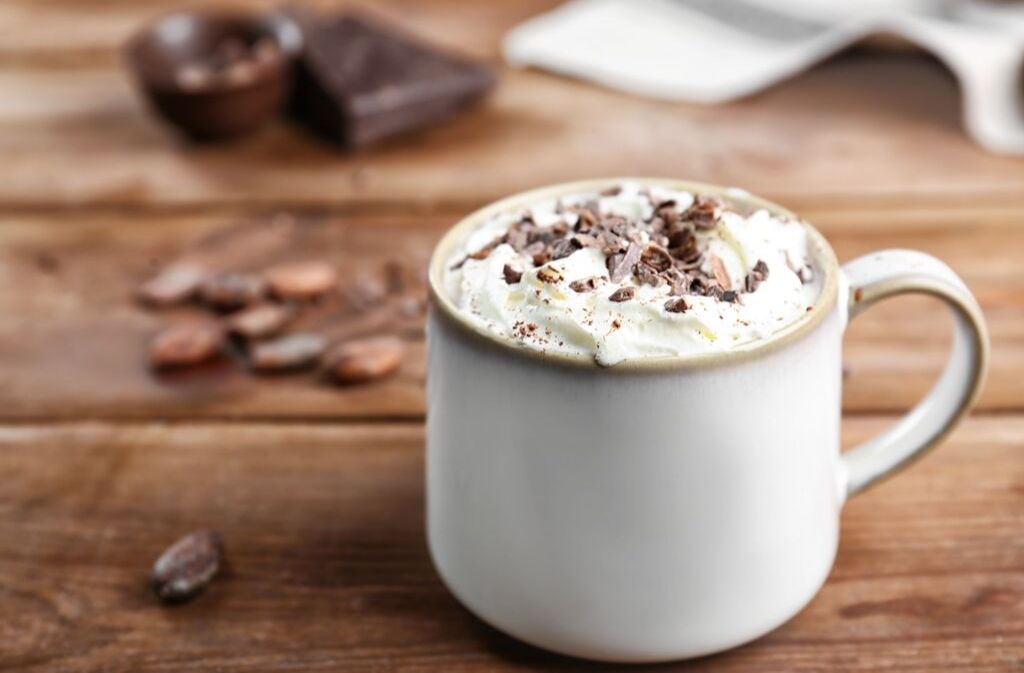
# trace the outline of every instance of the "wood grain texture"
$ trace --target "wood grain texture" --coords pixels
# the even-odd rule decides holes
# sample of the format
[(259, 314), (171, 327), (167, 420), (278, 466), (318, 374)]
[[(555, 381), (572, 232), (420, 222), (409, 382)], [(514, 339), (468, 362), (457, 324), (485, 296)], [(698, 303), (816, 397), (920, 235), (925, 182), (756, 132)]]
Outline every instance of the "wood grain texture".
[(937, 64), (911, 55), (845, 56), (755, 98), (727, 105), (704, 107), (643, 100), (531, 71), (505, 71), (500, 86), (488, 101), (440, 127), (349, 156), (282, 124), (236, 144), (212, 147), (187, 147), (143, 111), (124, 72), (111, 68), (62, 70), (0, 69), (0, 146), (7, 168), (0, 184), (0, 208), (47, 208), (88, 205), (187, 207), (214, 204), (300, 204), (338, 208), (413, 206), (425, 208), (473, 206), (521, 189), (559, 181), (609, 175), (664, 175), (739, 185), (803, 208), (819, 204), (860, 202), (869, 197), (879, 202), (1024, 204), (1024, 163), (985, 153), (966, 138), (958, 123), (955, 85)]
[[(496, 633), (463, 611), (441, 585), (430, 566), (423, 531), (422, 429), (417, 425), (76, 424), (0, 428), (0, 669), (30, 672), (285, 671), (423, 671), (590, 670), (593, 665), (545, 654)], [(819, 597), (788, 625), (749, 646), (724, 655), (660, 669), (685, 671), (1014, 671), (1024, 665), (1024, 460), (1019, 443), (1024, 423), (1019, 417), (969, 420), (947, 444), (898, 479), (852, 501), (843, 515), (843, 538), (836, 568)], [(163, 547), (182, 533), (201, 526), (217, 527), (225, 537), (229, 569), (195, 602), (172, 608), (159, 607), (145, 585), (146, 570)], [(847, 422), (847, 443), (880, 430), (887, 419), (860, 418)]]
[[(301, 418), (421, 417), (424, 410), (422, 383), (424, 371), (422, 340), (416, 337), (399, 377), (376, 385), (343, 389), (313, 383), (308, 375), (257, 380), (236, 366), (202, 371), (193, 376), (157, 378), (147, 369), (144, 356), (149, 339), (168, 318), (165, 313), (142, 310), (131, 296), (140, 282), (166, 261), (190, 251), (228, 269), (257, 269), (277, 260), (328, 257), (349, 277), (377, 273), (389, 259), (412, 259), (419, 266), (435, 240), (459, 215), (303, 216), (284, 233), (273, 233), (270, 214), (106, 215), (31, 215), (0, 217), (0, 418), (182, 418), (186, 417)], [(1024, 396), (1024, 271), (1008, 257), (1008, 251), (1024, 249), (1024, 209), (984, 210), (966, 207), (937, 209), (813, 209), (806, 214), (827, 233), (842, 260), (886, 247), (917, 247), (948, 261), (977, 293), (990, 323), (994, 348), (992, 374), (981, 401), (982, 409), (1015, 409)], [(870, 310), (855, 322), (846, 341), (847, 380), (845, 406), (851, 412), (905, 410), (928, 389), (948, 354), (950, 323), (943, 306), (931, 299), (899, 299)], [(341, 335), (380, 329), (372, 316), (357, 316), (342, 328)]]

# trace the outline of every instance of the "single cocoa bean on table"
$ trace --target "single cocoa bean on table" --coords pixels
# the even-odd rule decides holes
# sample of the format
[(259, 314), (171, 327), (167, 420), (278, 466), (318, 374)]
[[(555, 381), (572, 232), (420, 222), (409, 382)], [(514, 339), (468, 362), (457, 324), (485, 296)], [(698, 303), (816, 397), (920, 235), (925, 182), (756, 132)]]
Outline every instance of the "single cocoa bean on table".
[(208, 530), (199, 530), (184, 536), (162, 553), (153, 566), (150, 579), (153, 590), (160, 599), (169, 602), (183, 601), (194, 596), (203, 590), (219, 570), (222, 561), (223, 547), (221, 537), (217, 532)]

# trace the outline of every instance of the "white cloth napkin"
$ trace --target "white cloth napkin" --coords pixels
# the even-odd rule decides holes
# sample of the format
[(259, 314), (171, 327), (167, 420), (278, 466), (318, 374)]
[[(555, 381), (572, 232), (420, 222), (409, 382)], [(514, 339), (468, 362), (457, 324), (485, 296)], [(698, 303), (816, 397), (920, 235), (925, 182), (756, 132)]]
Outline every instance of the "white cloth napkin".
[(572, 0), (513, 29), (504, 40), (504, 56), (512, 65), (540, 67), (646, 97), (717, 104), (755, 93), (801, 71), (866, 36), (877, 33), (895, 33), (929, 51), (946, 63), (961, 84), (966, 131), (979, 143), (993, 152), (1024, 154), (1024, 110), (1021, 79), (1024, 60), (1024, 7), (1003, 3), (907, 0)]

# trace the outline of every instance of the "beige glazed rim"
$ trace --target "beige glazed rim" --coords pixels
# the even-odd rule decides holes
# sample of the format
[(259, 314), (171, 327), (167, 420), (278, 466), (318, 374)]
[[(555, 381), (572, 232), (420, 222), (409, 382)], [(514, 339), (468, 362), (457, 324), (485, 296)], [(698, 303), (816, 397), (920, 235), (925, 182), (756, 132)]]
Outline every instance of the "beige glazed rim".
[[(510, 354), (558, 365), (612, 372), (656, 372), (731, 364), (768, 354), (805, 336), (818, 326), (832, 310), (837, 300), (839, 267), (832, 248), (818, 230), (785, 208), (740, 189), (689, 181), (662, 178), (616, 177), (562, 183), (523, 192), (496, 201), (468, 215), (451, 227), (435, 247), (429, 265), (429, 292), (435, 314), (467, 335)], [(741, 344), (728, 350), (668, 356), (646, 357), (626, 360), (610, 367), (598, 364), (592, 355), (545, 351), (528, 347), (506, 335), (497, 333), (471, 320), (451, 300), (444, 291), (443, 275), (454, 250), (474, 230), (484, 222), (497, 214), (526, 208), (538, 201), (584, 192), (595, 192), (625, 182), (631, 182), (688, 192), (714, 195), (743, 212), (765, 209), (777, 216), (795, 220), (806, 228), (813, 257), (818, 270), (825, 275), (822, 288), (813, 309), (766, 338)]]

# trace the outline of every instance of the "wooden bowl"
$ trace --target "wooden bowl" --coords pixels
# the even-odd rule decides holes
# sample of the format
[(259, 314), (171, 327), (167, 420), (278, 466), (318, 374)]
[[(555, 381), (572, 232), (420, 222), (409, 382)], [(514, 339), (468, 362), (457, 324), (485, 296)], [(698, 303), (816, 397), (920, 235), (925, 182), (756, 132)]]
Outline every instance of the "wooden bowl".
[(167, 15), (142, 29), (127, 45), (125, 57), (138, 85), (154, 110), (193, 139), (207, 141), (238, 137), (252, 132), (281, 112), (286, 102), (291, 82), (291, 61), (301, 43), (297, 27), (282, 14), (257, 15), (224, 11), (185, 11)]

